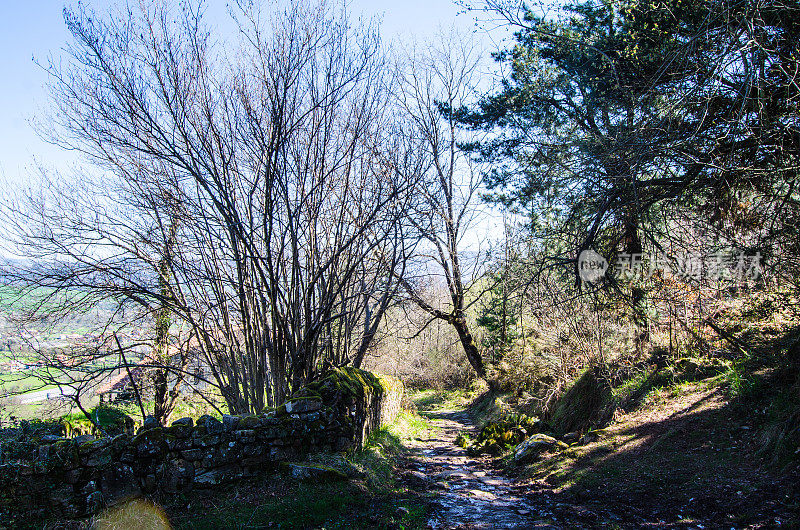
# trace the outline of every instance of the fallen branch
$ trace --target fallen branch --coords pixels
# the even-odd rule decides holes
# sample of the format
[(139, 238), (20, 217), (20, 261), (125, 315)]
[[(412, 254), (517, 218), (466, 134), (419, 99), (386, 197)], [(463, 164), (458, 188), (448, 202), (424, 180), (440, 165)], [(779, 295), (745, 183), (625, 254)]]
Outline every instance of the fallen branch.
[(748, 356), (752, 355), (752, 350), (748, 344), (740, 339), (737, 338), (722, 329), (711, 320), (706, 318), (703, 322), (707, 325), (722, 338), (727, 342), (738, 349), (744, 354)]

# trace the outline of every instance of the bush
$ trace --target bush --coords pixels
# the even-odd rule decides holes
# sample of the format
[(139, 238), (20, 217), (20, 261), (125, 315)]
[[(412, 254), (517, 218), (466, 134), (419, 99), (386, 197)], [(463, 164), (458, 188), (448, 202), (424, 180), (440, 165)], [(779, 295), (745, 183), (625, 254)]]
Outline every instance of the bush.
[(42, 420), (35, 419), (37, 420), (24, 420), (20, 423), (20, 427), (24, 435), (35, 436), (52, 435), (63, 436), (64, 432), (64, 427), (58, 421)]
[(735, 399), (746, 399), (754, 395), (758, 390), (761, 385), (760, 379), (752, 374), (747, 372), (738, 364), (733, 364), (723, 376), (727, 384), (726, 390), (730, 398)]
[[(498, 455), (506, 450), (519, 444), (532, 435), (542, 431), (543, 423), (538, 419), (522, 414), (509, 414), (498, 420), (488, 422), (480, 431), (475, 441), (468, 449), (468, 453), (474, 455), (484, 453)], [(468, 443), (468, 438), (464, 435), (459, 435), (455, 443), (463, 447)], [(462, 438), (461, 442), (465, 445), (460, 445), (458, 440)]]
[(575, 431), (583, 431), (604, 425), (612, 418), (617, 406), (617, 402), (602, 366), (596, 365), (586, 370), (567, 390), (556, 402), (549, 422), (554, 432), (559, 435)]
[[(112, 436), (124, 433), (132, 433), (134, 426), (134, 421), (123, 411), (110, 405), (100, 405), (89, 411), (91, 420), (81, 413), (67, 415), (60, 417), (60, 423), (65, 426), (67, 436), (75, 436), (87, 434)], [(101, 432), (98, 432), (97, 426)]]

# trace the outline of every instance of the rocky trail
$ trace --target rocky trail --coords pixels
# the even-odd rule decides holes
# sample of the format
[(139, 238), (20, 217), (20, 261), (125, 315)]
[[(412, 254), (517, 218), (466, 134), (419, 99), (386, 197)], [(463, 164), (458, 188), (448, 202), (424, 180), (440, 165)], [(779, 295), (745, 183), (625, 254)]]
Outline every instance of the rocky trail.
[(454, 440), (460, 432), (473, 431), (475, 427), (467, 412), (459, 409), (425, 413), (434, 428), (429, 431), (427, 438), (413, 441), (410, 446), (415, 452), (406, 462), (405, 479), (411, 488), (428, 490), (432, 494), (433, 510), (428, 522), (429, 528), (444, 529), (514, 528), (574, 528), (587, 526), (585, 518), (594, 514), (579, 506), (569, 506), (557, 502), (544, 492), (532, 494), (530, 486), (517, 485), (512, 478), (503, 475), (488, 456), (469, 456), (464, 449), (455, 445)]
[(622, 528), (723, 529), (798, 528), (796, 487), (800, 469), (774, 474), (757, 453), (759, 439), (737, 409), (729, 409), (717, 391), (697, 386), (648, 409), (620, 415), (595, 442), (578, 443), (559, 458), (544, 457), (538, 471), (532, 473), (531, 467), (505, 466), (504, 460), (484, 455), (474, 457), (455, 444), (457, 435), (467, 432), (475, 439), (478, 431), (467, 410), (435, 410), (422, 413), (432, 425), (423, 438), (410, 441), (411, 454), (404, 460), (403, 478), (408, 488), (429, 501), (427, 527), (437, 529), (522, 528), (588, 529), (601, 527)]

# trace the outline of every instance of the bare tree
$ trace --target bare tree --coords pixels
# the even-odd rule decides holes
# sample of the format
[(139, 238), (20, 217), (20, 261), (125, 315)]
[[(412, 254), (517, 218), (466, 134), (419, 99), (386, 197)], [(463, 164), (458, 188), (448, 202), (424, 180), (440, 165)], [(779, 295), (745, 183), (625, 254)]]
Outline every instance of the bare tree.
[[(9, 192), (4, 196), (2, 220), (14, 237), (4, 251), (25, 258), (3, 265), (2, 282), (11, 287), (3, 301), (3, 309), (10, 314), (21, 328), (36, 326), (53, 334), (68, 333), (78, 318), (88, 329), (72, 348), (54, 347), (46, 342), (36, 341), (20, 356), (34, 355), (35, 363), (45, 369), (36, 371), (44, 383), (77, 385), (88, 391), (71, 393), (75, 400), (83, 399), (113, 372), (131, 368), (112, 338), (121, 333), (127, 349), (146, 353), (147, 375), (152, 389), (153, 415), (160, 421), (166, 421), (175, 405), (178, 389), (183, 383), (190, 357), (180, 329), (170, 329), (169, 302), (169, 264), (176, 236), (177, 210), (157, 207), (153, 202), (158, 196), (141, 194), (141, 180), (118, 181), (86, 174), (50, 175), (43, 173), (40, 189)], [(138, 366), (143, 360), (138, 353), (133, 359)], [(64, 368), (79, 365), (81, 370)], [(88, 347), (93, 353), (87, 356)]]
[[(51, 67), (58, 130), (52, 141), (81, 153), (117, 187), (112, 199), (122, 200), (121, 214), (108, 217), (109, 196), (100, 196), (79, 230), (58, 219), (65, 205), (48, 205), (52, 216), (36, 224), (40, 233), (53, 235), (28, 241), (62, 257), (39, 276), (53, 279), (47, 285), (60, 291), (82, 284), (96, 297), (110, 296), (121, 303), (143, 305), (154, 327), (154, 359), (167, 359), (167, 338), (174, 326), (187, 326), (229, 410), (238, 413), (280, 404), (290, 392), (317, 376), (325, 366), (360, 362), (397, 287), (407, 253), (408, 236), (399, 224), (411, 186), (399, 137), (390, 105), (388, 69), (375, 27), (351, 28), (345, 10), (323, 1), (308, 5), (297, 2), (270, 14), (242, 4), (232, 11), (242, 36), (237, 47), (213, 47), (199, 5), (191, 2), (177, 10), (155, 1), (142, 3), (141, 11), (105, 18), (86, 11), (66, 12), (67, 24), (74, 37), (69, 68)], [(105, 277), (114, 288), (98, 291), (89, 288)], [(155, 385), (158, 396), (166, 394), (163, 378)]]
[[(464, 239), (470, 236), (479, 212), (477, 205), (482, 176), (474, 161), (460, 149), (459, 144), (468, 140), (455, 117), (471, 100), (477, 79), (478, 60), (476, 51), (470, 39), (462, 35), (451, 34), (424, 54), (412, 53), (403, 68), (402, 80), (397, 99), (411, 122), (413, 134), (418, 137), (428, 158), (428, 167), (423, 180), (417, 189), (418, 199), (413, 214), (409, 218), (423, 241), (417, 249), (417, 278), (410, 275), (402, 279), (406, 294), (434, 319), (444, 320), (453, 326), (469, 361), (480, 378), (488, 377), (484, 361), (467, 319), (467, 310), (479, 297), (477, 281), (481, 277), (480, 254)], [(420, 277), (429, 280), (432, 276), (442, 279), (449, 295), (449, 303), (442, 305), (426, 299)], [(472, 260), (466, 257), (472, 252)]]

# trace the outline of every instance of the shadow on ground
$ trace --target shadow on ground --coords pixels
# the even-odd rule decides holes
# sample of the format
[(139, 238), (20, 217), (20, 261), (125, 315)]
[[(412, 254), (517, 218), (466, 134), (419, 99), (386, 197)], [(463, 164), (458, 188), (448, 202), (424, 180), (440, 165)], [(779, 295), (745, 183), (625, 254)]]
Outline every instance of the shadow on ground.
[(553, 495), (557, 502), (584, 505), (597, 514), (605, 510), (612, 520), (623, 527), (729, 527), (799, 527), (798, 508), (800, 473), (796, 462), (782, 467), (773, 462), (769, 452), (764, 452), (758, 413), (743, 408), (743, 403), (727, 403), (716, 389), (703, 389), (674, 400), (666, 409), (641, 411), (623, 417), (605, 431), (596, 442), (571, 448), (561, 455), (539, 462), (520, 472), (521, 482), (528, 487), (528, 495), (533, 498), (544, 493)]

